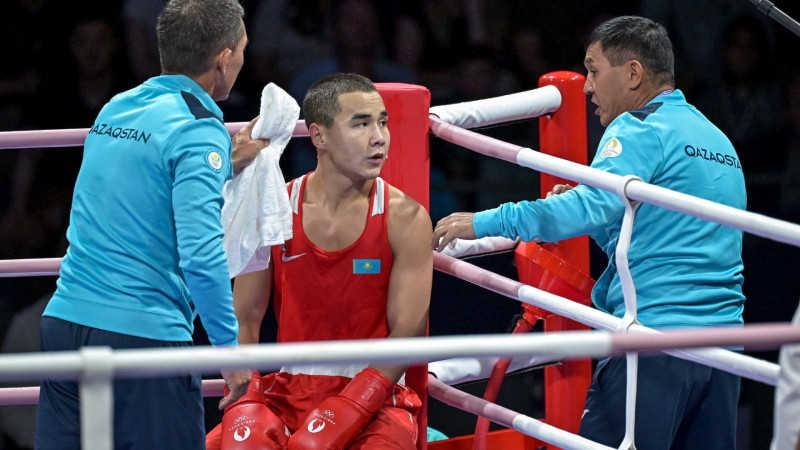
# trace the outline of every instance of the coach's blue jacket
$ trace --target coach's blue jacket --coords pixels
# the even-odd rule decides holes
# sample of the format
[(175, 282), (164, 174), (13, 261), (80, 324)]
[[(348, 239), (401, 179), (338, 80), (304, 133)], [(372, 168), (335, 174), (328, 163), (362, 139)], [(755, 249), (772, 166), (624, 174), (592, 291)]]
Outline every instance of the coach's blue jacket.
[(192, 341), (193, 318), (198, 311), (213, 345), (236, 345), (238, 326), (233, 311), (231, 287), (222, 241), (223, 231), (220, 221), (223, 183), (232, 177), (231, 140), (222, 120), (222, 113), (210, 96), (194, 81), (183, 75), (161, 75), (113, 98), (100, 112), (86, 139), (82, 166), (76, 182), (68, 232), (69, 247), (62, 264), (56, 291), (43, 314), (87, 326), (140, 337), (169, 341)]
[[(662, 327), (742, 324), (743, 298), (742, 232), (731, 228), (648, 204), (642, 204), (636, 212), (628, 258), (638, 302), (638, 318), (645, 326)], [(591, 166), (617, 175), (636, 175), (648, 183), (742, 209), (746, 208), (746, 195), (743, 175), (738, 156), (727, 137), (686, 100), (680, 91), (657, 96), (641, 109), (620, 114), (607, 128)], [(625, 308), (620, 279), (613, 259), (625, 208), (616, 194), (580, 184), (568, 192), (535, 202), (506, 203), (495, 209), (477, 213), (472, 221), (477, 237), (492, 236), (553, 241), (588, 234), (608, 253), (610, 262), (593, 290), (593, 302), (601, 310), (622, 318)]]

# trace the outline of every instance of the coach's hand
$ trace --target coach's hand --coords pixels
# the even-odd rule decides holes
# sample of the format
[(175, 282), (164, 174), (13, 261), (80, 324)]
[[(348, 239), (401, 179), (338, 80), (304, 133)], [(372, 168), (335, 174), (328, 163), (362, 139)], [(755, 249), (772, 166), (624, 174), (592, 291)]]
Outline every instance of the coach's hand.
[(570, 190), (574, 188), (575, 187), (568, 184), (557, 184), (546, 194), (546, 198), (548, 198), (554, 195), (559, 195)]
[(440, 220), (434, 229), (431, 248), (440, 253), (445, 247), (456, 239), (461, 239), (474, 240), (476, 237), (473, 226), (473, 219), (474, 213), (461, 212), (454, 213)]
[(218, 408), (222, 410), (236, 402), (239, 398), (247, 392), (252, 376), (252, 371), (249, 369), (238, 370), (234, 369), (222, 369), (221, 373), (224, 379), (229, 392), (227, 395), (220, 400)]
[(253, 161), (261, 150), (269, 146), (270, 141), (266, 139), (252, 139), (251, 133), (260, 116), (257, 116), (235, 134), (232, 139), (232, 161), (234, 174), (236, 174)]

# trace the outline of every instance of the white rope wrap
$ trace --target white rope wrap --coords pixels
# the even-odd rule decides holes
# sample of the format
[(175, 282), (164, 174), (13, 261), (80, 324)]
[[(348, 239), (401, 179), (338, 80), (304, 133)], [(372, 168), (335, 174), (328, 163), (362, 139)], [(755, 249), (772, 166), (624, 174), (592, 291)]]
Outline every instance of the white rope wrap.
[(430, 107), (430, 114), (435, 115), (445, 122), (459, 127), (468, 129), (534, 118), (551, 113), (557, 110), (561, 103), (561, 94), (557, 87), (553, 86), (544, 87), (522, 92), (493, 98), (440, 106)]

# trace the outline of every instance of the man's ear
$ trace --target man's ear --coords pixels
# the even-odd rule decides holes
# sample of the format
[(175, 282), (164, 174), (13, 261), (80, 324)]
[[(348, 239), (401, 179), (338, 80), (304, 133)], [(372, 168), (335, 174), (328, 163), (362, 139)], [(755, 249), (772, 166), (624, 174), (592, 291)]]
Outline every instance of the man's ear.
[(229, 61), (233, 52), (230, 48), (225, 48), (217, 55), (216, 62), (216, 69), (222, 76), (224, 78), (226, 74)]
[(312, 144), (317, 148), (326, 148), (326, 138), (324, 134), (324, 130), (316, 123), (312, 123), (309, 127), (309, 133)]
[(628, 81), (630, 89), (634, 90), (640, 87), (644, 80), (644, 69), (641, 63), (637, 60), (632, 60), (627, 63), (628, 77)]

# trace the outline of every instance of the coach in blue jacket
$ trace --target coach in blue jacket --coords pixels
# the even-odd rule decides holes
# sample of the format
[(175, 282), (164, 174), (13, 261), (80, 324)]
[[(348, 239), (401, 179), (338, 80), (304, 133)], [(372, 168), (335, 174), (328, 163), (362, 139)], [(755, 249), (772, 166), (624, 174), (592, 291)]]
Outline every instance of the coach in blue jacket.
[[(591, 167), (621, 175), (634, 175), (652, 184), (744, 210), (746, 203), (744, 180), (739, 158), (727, 137), (686, 100), (681, 90), (675, 90), (672, 47), (664, 27), (642, 17), (625, 16), (612, 19), (596, 27), (590, 38), (584, 62), (588, 72), (584, 90), (597, 107), (596, 114), (606, 129)], [(743, 298), (742, 231), (644, 203), (636, 213), (628, 258), (638, 302), (638, 321), (652, 328), (742, 325)], [(616, 194), (582, 184), (572, 189), (561, 184), (544, 200), (504, 204), (495, 209), (476, 213), (456, 213), (439, 221), (434, 232), (432, 247), (440, 251), (455, 238), (471, 239), (488, 236), (556, 241), (587, 234), (607, 253), (610, 262), (591, 293), (596, 308), (620, 318), (626, 313), (620, 279), (613, 259), (625, 208)], [(640, 358), (635, 436), (638, 449), (735, 449), (736, 415), (740, 380), (736, 375), (666, 355)], [(580, 435), (615, 448), (621, 443), (625, 429), (626, 359), (612, 358), (599, 361), (587, 397)]]
[[(116, 96), (101, 110), (86, 139), (81, 169), (76, 182), (68, 232), (69, 247), (63, 260), (56, 291), (43, 314), (41, 334), (42, 351), (74, 350), (83, 346), (109, 346), (113, 348), (178, 348), (191, 346), (194, 319), (198, 312), (213, 346), (237, 346), (238, 327), (233, 308), (230, 279), (222, 241), (223, 231), (220, 220), (223, 183), (232, 177), (231, 140), (215, 101), (226, 99), (242, 67), (247, 39), (241, 5), (235, 0), (171, 0), (159, 15), (157, 28), (162, 74)], [(205, 430), (200, 375), (162, 377), (114, 381), (114, 448), (205, 448)], [(42, 383), (34, 442), (37, 449), (80, 449), (78, 385), (74, 382), (46, 380)], [(248, 389), (250, 370), (222, 371), (231, 393), (221, 401), (220, 408), (231, 404)], [(237, 144), (256, 149), (267, 144), (248, 139), (249, 127), (237, 137)]]

